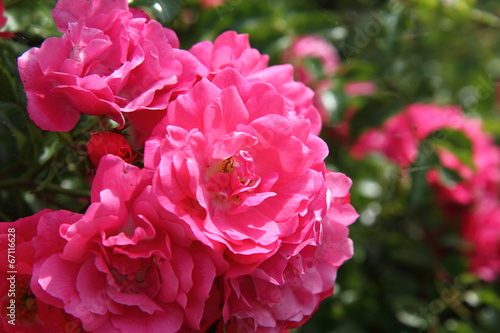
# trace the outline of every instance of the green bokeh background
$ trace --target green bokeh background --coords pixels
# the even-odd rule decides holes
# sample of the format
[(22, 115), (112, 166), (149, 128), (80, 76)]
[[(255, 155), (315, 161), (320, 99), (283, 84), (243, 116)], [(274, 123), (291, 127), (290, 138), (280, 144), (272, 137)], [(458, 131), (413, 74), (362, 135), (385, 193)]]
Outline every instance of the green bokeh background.
[[(183, 49), (201, 40), (212, 40), (227, 29), (249, 34), (252, 46), (271, 56), (271, 64), (281, 63), (282, 53), (298, 35), (319, 34), (336, 46), (342, 61), (340, 69), (332, 80), (332, 92), (336, 102), (330, 127), (335, 126), (350, 105), (359, 109), (352, 123), (351, 142), (366, 129), (378, 125), (410, 103), (418, 102), (459, 105), (468, 117), (483, 118), (485, 129), (500, 140), (500, 114), (497, 103), (496, 83), (500, 78), (500, 1), (448, 0), (379, 1), (373, 0), (300, 1), (296, 0), (230, 0), (216, 9), (203, 9), (197, 0), (134, 0), (131, 5), (144, 9), (153, 17), (177, 32)], [(329, 167), (347, 174), (353, 181), (351, 201), (362, 217), (350, 228), (356, 255), (339, 270), (334, 296), (324, 301), (312, 319), (296, 332), (375, 333), (381, 332), (458, 333), (498, 332), (500, 328), (500, 300), (498, 283), (484, 283), (467, 271), (467, 259), (461, 254), (467, 246), (460, 240), (460, 223), (444, 224), (444, 217), (424, 179), (424, 172), (412, 172), (404, 178), (396, 167), (382, 158), (373, 156), (361, 161), (353, 160), (348, 153), (349, 143), (332, 140), (326, 125), (322, 135), (330, 146)], [(8, 30), (16, 33), (14, 40), (0, 40), (0, 220), (9, 221), (32, 214), (43, 208), (66, 209), (81, 212), (87, 207), (89, 163), (84, 150), (90, 131), (100, 128), (94, 118), (83, 117), (77, 128), (68, 133), (51, 133), (42, 131), (32, 124), (26, 114), (24, 93), (18, 77), (15, 60), (29, 47), (38, 46), (46, 38), (59, 35), (50, 16), (55, 1), (7, 0)], [(343, 92), (345, 82), (369, 79), (377, 85), (375, 96), (348, 99)], [(470, 154), (465, 145), (456, 144), (456, 153)]]

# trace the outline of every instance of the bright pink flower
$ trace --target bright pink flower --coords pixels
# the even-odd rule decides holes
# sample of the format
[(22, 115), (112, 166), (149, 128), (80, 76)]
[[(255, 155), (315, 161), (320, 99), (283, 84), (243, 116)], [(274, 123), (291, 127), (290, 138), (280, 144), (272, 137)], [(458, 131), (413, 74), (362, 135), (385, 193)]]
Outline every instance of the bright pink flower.
[[(59, 29), (64, 33), (62, 37), (48, 38), (40, 48), (32, 48), (19, 58), (18, 63), (20, 74), (28, 99), (28, 111), (32, 120), (42, 129), (54, 131), (68, 131), (74, 127), (82, 113), (90, 115), (106, 115), (120, 124), (124, 124), (124, 114), (139, 132), (147, 136), (152, 128), (151, 119), (158, 120), (162, 117), (166, 106), (175, 95), (190, 88), (195, 79), (196, 59), (186, 51), (177, 49), (179, 42), (174, 32), (161, 26), (158, 22), (134, 16), (128, 9), (127, 0), (111, 1), (60, 0), (54, 10), (54, 18)], [(149, 113), (145, 118), (144, 112)]]
[[(7, 20), (7, 19), (4, 15), (5, 11), (5, 7), (4, 3), (5, 2), (0, 0), (0, 30), (1, 30), (4, 25), (6, 24)], [(10, 38), (14, 37), (14, 34), (12, 32), (4, 31), (0, 31), (0, 36), (0, 38), (10, 39)]]
[(284, 97), (288, 113), (302, 117), (308, 120), (311, 124), (311, 132), (315, 134), (319, 133), (321, 129), (321, 117), (318, 111), (313, 105), (313, 99), (314, 93), (301, 82), (294, 81), (293, 76), (293, 67), (290, 65), (282, 65), (267, 67), (269, 58), (267, 55), (262, 55), (255, 49), (251, 48), (246, 34), (238, 34), (233, 31), (227, 31), (216, 38), (215, 42), (204, 41), (194, 45), (189, 51), (193, 54), (200, 60), (201, 64), (198, 70), (198, 74), (211, 80), (216, 74), (227, 67), (234, 68), (250, 81), (255, 83), (262, 82), (270, 83), (276, 90), (280, 94)]
[(463, 237), (469, 244), (469, 249), (466, 253), (470, 260), (470, 270), (486, 281), (491, 282), (498, 278), (500, 274), (500, 200), (490, 198), (482, 201), (464, 218)]
[(287, 329), (299, 327), (316, 311), (320, 301), (332, 294), (337, 271), (344, 261), (352, 257), (353, 253), (352, 241), (348, 237), (348, 225), (355, 221), (358, 215), (350, 204), (348, 199), (351, 182), (344, 174), (330, 172), (326, 175), (329, 189), (330, 208), (323, 220), (315, 226), (320, 229), (317, 241), (308, 245), (292, 256), (287, 253), (286, 244), (275, 255), (264, 262), (251, 274), (225, 280), (225, 301), (223, 311), (224, 321), (229, 323), (227, 332), (258, 332), (277, 333)]
[(33, 269), (32, 289), (37, 297), (46, 303), (60, 308), (81, 320), (85, 330), (95, 332), (190, 332), (204, 329), (220, 316), (216, 308), (205, 308), (206, 302), (218, 303), (218, 293), (213, 284), (216, 275), (225, 268), (222, 261), (216, 264), (211, 255), (210, 249), (197, 242), (193, 242), (182, 226), (178, 224), (176, 216), (158, 210), (150, 187), (151, 173), (127, 164), (116, 156), (106, 155), (101, 161), (93, 184), (91, 198), (92, 203), (85, 214), (76, 221), (64, 221), (57, 229), (38, 234), (34, 240), (38, 258)]
[[(76, 333), (81, 324), (77, 319), (57, 308), (43, 302), (34, 296), (30, 286), (33, 264), (36, 259), (35, 254), (38, 247), (32, 240), (39, 233), (44, 233), (54, 221), (69, 222), (79, 218), (79, 214), (63, 211), (55, 212), (45, 209), (32, 216), (20, 219), (12, 223), (0, 222), (0, 254), (5, 260), (0, 261), (0, 291), (1, 295), (0, 302), (2, 309), (2, 318), (0, 324), (3, 332), (29, 332), (33, 333), (42, 332), (67, 332), (67, 328), (72, 327)], [(56, 245), (53, 243), (41, 244), (41, 248)], [(9, 307), (13, 307), (14, 310), (12, 316)]]
[(126, 162), (132, 162), (136, 156), (133, 152), (126, 138), (120, 134), (112, 132), (93, 132), (90, 139), (87, 144), (87, 149), (89, 157), (93, 165), (97, 167), (102, 157), (108, 154), (112, 154), (119, 157)]
[(236, 69), (228, 68), (218, 74), (210, 81), (203, 79), (195, 85), (193, 89), (169, 105), (167, 115), (154, 132), (154, 137), (146, 143), (145, 158), (145, 168), (155, 170), (153, 189), (163, 208), (179, 217), (192, 231), (197, 239), (217, 250), (225, 251), (225, 257), (231, 261), (230, 276), (237, 276), (251, 271), (286, 245), (287, 255), (294, 255), (302, 248), (316, 239), (315, 221), (326, 213), (326, 188), (324, 159), (328, 152), (326, 144), (315, 135), (310, 134), (309, 122), (299, 117), (293, 117), (288, 114), (283, 97), (269, 84), (248, 82)]

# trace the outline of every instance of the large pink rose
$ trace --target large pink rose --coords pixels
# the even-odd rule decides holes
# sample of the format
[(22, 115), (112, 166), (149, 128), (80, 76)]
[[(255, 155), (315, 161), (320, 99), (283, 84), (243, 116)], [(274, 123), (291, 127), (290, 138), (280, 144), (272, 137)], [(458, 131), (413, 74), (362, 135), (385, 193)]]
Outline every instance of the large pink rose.
[[(38, 234), (42, 234), (48, 231), (53, 223), (59, 221), (71, 222), (79, 218), (79, 214), (66, 211), (60, 211), (56, 212), (46, 209), (31, 216), (20, 219), (12, 223), (0, 222), (0, 254), (3, 259), (0, 263), (0, 301), (2, 312), (0, 327), (2, 332), (22, 332), (26, 333), (49, 332), (78, 332), (81, 327), (80, 321), (58, 308), (45, 303), (34, 296), (30, 286), (33, 264), (36, 259), (35, 254), (40, 247), (33, 242), (33, 238)], [(41, 244), (42, 248), (51, 247), (54, 243)]]
[(286, 244), (287, 255), (294, 255), (317, 238), (316, 222), (326, 213), (325, 157), (329, 154), (325, 142), (310, 133), (309, 122), (299, 117), (292, 117), (287, 111), (284, 99), (269, 83), (249, 83), (236, 69), (228, 68), (219, 73), (210, 81), (203, 79), (188, 93), (179, 97), (169, 105), (167, 115), (154, 131), (155, 137), (146, 142), (145, 167), (154, 171), (153, 190), (163, 208), (179, 217), (192, 231), (197, 239), (211, 247), (225, 252), (225, 257), (231, 261), (230, 274), (235, 276), (249, 272), (275, 253)]
[(262, 82), (267, 82), (273, 85), (277, 92), (283, 96), (286, 106), (288, 112), (308, 120), (311, 124), (311, 132), (315, 134), (319, 134), (321, 127), (321, 117), (318, 111), (313, 105), (314, 92), (301, 82), (294, 81), (293, 74), (293, 67), (288, 64), (268, 67), (269, 56), (265, 55), (261, 55), (257, 50), (250, 47), (248, 35), (244, 34), (238, 34), (233, 31), (227, 31), (216, 38), (214, 42), (204, 41), (194, 45), (189, 51), (197, 57), (201, 63), (198, 69), (198, 75), (211, 79), (222, 70), (229, 67), (237, 70), (246, 78), (250, 81), (255, 83)]
[(219, 291), (213, 284), (216, 275), (225, 270), (224, 263), (212, 257), (210, 249), (198, 242), (190, 240), (194, 237), (185, 234), (185, 228), (178, 224), (176, 216), (156, 208), (155, 197), (151, 191), (151, 172), (127, 164), (115, 155), (108, 155), (102, 158), (92, 188), (92, 203), (84, 215), (76, 221), (64, 221), (58, 226), (37, 235), (34, 241), (39, 259), (34, 263), (32, 289), (36, 296), (46, 303), (61, 308), (66, 312), (80, 319), (86, 332), (194, 332), (204, 329), (221, 316), (217, 307), (205, 307), (206, 304), (218, 303)]
[(355, 221), (358, 215), (349, 203), (349, 189), (352, 183), (346, 176), (340, 173), (328, 172), (326, 177), (329, 189), (330, 207), (326, 216), (315, 226), (319, 229), (317, 241), (306, 246), (295, 255), (289, 256), (286, 250), (286, 245), (273, 256), (265, 261), (251, 274), (225, 280), (225, 301), (223, 311), (224, 319), (228, 324), (227, 332), (255, 332), (278, 333), (284, 330), (299, 327), (316, 311), (320, 301), (332, 294), (337, 271), (344, 261), (352, 257), (353, 253), (352, 243), (348, 236), (348, 225)]
[[(18, 63), (20, 74), (28, 99), (28, 111), (32, 120), (42, 129), (54, 131), (68, 131), (74, 127), (82, 113), (90, 115), (106, 115), (120, 124), (124, 124), (124, 114), (139, 132), (148, 136), (155, 122), (163, 116), (166, 105), (175, 95), (189, 89), (195, 80), (197, 61), (189, 52), (177, 49), (179, 42), (174, 32), (161, 26), (158, 22), (135, 16), (129, 11), (126, 0), (110, 1), (60, 0), (54, 11), (54, 17), (59, 28), (64, 36), (50, 38), (45, 41), (40, 48), (32, 48), (19, 58)], [(149, 113), (146, 118), (144, 112)]]

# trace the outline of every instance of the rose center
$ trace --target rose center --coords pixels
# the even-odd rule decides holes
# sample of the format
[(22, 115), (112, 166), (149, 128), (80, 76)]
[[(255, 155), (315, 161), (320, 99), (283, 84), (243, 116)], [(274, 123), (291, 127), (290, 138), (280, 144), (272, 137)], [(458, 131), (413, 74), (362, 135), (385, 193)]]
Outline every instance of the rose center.
[(130, 273), (120, 273), (115, 267), (111, 268), (111, 273), (113, 276), (117, 285), (120, 287), (121, 292), (129, 294), (133, 294), (144, 293), (148, 294), (149, 285), (148, 280), (148, 271), (153, 267), (147, 267), (143, 269)]
[(244, 200), (245, 196), (252, 192), (255, 187), (259, 184), (260, 178), (255, 173), (253, 160), (251, 155), (245, 151), (241, 151), (234, 155), (218, 161), (209, 166), (208, 179), (206, 187), (209, 192), (213, 193), (215, 200), (228, 203), (239, 204)]
[(76, 61), (80, 62), (84, 61), (85, 57), (85, 53), (83, 52), (84, 48), (82, 45), (78, 44), (77, 45), (73, 45), (73, 46), (70, 52), (70, 58)]

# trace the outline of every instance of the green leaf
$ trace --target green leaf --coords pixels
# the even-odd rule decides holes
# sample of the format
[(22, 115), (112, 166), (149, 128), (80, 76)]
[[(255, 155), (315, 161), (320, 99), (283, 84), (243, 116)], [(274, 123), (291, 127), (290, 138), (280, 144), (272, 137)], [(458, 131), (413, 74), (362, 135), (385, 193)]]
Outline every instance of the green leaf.
[(463, 178), (459, 175), (457, 171), (447, 168), (443, 166), (439, 166), (439, 171), (440, 177), (444, 184), (450, 187), (454, 186), (457, 183), (463, 181)]
[(475, 165), (473, 161), (473, 156), (472, 145), (471, 141), (462, 131), (446, 128), (440, 130), (435, 132), (429, 136), (429, 139), (438, 145), (453, 153), (460, 161), (475, 171)]

